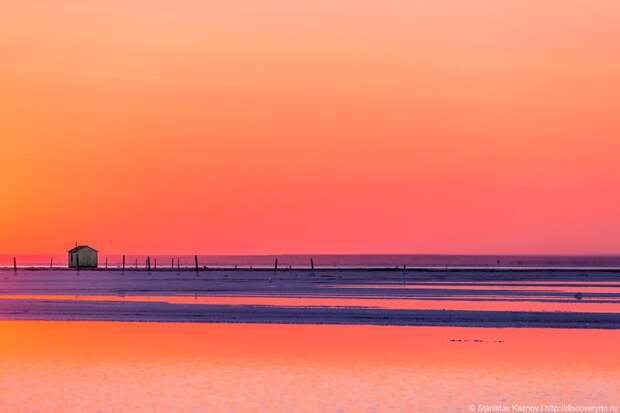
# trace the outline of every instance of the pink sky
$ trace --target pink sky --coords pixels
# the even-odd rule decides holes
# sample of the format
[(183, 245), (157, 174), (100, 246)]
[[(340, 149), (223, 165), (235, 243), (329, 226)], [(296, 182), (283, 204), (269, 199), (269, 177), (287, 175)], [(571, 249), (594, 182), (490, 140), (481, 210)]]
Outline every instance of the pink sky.
[(450, 1), (230, 1), (7, 0), (0, 15), (2, 62), (0, 66), (0, 144), (3, 166), (0, 170), (0, 253), (46, 253), (64, 250), (78, 240), (110, 253), (620, 253), (620, 5), (616, 0)]

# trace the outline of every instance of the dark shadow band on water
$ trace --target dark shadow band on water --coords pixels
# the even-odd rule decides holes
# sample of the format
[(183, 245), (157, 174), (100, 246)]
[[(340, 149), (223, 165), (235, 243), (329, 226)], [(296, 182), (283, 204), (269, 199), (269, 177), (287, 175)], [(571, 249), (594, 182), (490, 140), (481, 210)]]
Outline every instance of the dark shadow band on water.
[(159, 322), (292, 324), (392, 325), (397, 326), (443, 326), (509, 328), (566, 328), (589, 329), (620, 329), (620, 314), (608, 313), (536, 312), (506, 311), (405, 310), (356, 307), (289, 307), (250, 305), (202, 305), (175, 304), (152, 302), (103, 302), (36, 300), (0, 300), (0, 320), (37, 320)]

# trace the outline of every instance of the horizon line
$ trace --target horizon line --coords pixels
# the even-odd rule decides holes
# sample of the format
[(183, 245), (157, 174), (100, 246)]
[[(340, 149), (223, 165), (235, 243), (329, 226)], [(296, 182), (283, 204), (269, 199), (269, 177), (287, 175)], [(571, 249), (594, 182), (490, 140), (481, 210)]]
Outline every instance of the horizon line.
[[(148, 253), (137, 252), (133, 253), (102, 252), (98, 250), (99, 255), (118, 256), (126, 255), (127, 256), (223, 256), (235, 257), (237, 256), (248, 257), (292, 256), (529, 256), (552, 257), (603, 257), (616, 256), (620, 257), (620, 252), (598, 252), (588, 253), (584, 252), (570, 253), (562, 252), (558, 253), (522, 252), (496, 253), (479, 252), (475, 253), (421, 252), (348, 252), (344, 253), (334, 252), (315, 252), (311, 253), (305, 252), (283, 253), (272, 252), (266, 253), (206, 253), (180, 252), (172, 253), (168, 252)], [(30, 253), (10, 253), (0, 252), (0, 256), (40, 256), (63, 255), (69, 250), (61, 252)]]

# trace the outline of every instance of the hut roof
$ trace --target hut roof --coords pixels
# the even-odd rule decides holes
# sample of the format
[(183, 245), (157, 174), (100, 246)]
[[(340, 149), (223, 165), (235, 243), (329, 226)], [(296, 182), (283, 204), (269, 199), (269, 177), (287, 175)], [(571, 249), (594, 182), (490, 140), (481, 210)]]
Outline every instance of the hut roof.
[(97, 250), (89, 246), (85, 245), (79, 245), (81, 246), (77, 246), (69, 250), (68, 253), (75, 253), (80, 251), (84, 249), (93, 250), (91, 251), (97, 252)]

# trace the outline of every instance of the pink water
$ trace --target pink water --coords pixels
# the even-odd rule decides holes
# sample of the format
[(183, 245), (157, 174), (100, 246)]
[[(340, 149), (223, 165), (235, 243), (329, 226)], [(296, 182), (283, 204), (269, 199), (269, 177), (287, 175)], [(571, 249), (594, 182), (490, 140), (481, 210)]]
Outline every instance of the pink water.
[(231, 412), (468, 412), (471, 405), (537, 405), (610, 406), (617, 409), (620, 399), (620, 331), (504, 329), (298, 325), (156, 324), (93, 322), (0, 322), (0, 411), (13, 413), (50, 412), (75, 413), (89, 412), (148, 413)]
[[(143, 295), (124, 296), (100, 295), (82, 295), (78, 296), (62, 295), (0, 295), (0, 300), (25, 300), (29, 299), (48, 300), (133, 302), (162, 302), (174, 304), (206, 304), (229, 305), (263, 305), (293, 307), (315, 307), (319, 306), (336, 307), (371, 307), (389, 309), (455, 310), (498, 311), (524, 311), (575, 312), (620, 313), (620, 302), (616, 303), (574, 301), (559, 302), (550, 300), (534, 301), (531, 296), (511, 296), (507, 300), (505, 296), (495, 301), (488, 299), (494, 297), (470, 295), (464, 296), (452, 296), (448, 299), (422, 299), (414, 298), (402, 299), (388, 298), (312, 297), (231, 296), (199, 296), (167, 295), (163, 296)], [(513, 301), (511, 300), (523, 299), (523, 301)]]

